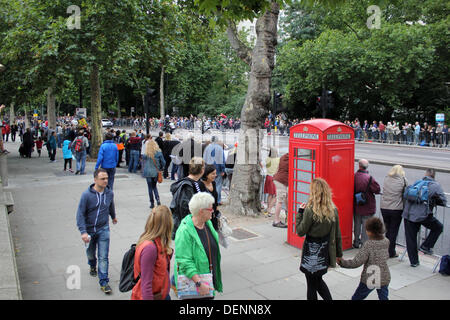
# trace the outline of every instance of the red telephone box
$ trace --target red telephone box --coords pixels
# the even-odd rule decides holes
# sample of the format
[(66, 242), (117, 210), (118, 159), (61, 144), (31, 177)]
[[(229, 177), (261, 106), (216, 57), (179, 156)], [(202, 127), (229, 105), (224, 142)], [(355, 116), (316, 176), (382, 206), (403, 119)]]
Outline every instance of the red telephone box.
[(297, 236), (295, 229), (295, 222), (300, 204), (307, 202), (309, 196), (310, 184), (314, 178), (320, 177), (327, 181), (333, 193), (333, 201), (337, 207), (342, 237), (342, 245), (344, 250), (352, 247), (353, 202), (354, 186), (354, 132), (352, 128), (340, 122), (328, 119), (316, 119), (307, 121), (294, 126), (290, 129), (289, 152), (288, 227), (288, 243), (301, 249), (304, 238)]

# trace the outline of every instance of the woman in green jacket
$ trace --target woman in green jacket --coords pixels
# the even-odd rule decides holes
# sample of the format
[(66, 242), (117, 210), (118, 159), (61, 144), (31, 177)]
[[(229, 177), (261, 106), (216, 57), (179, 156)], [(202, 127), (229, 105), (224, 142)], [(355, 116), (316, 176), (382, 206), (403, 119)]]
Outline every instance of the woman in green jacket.
[[(222, 284), (220, 263), (221, 259), (218, 235), (210, 221), (213, 210), (214, 199), (209, 193), (203, 192), (199, 192), (192, 197), (189, 203), (189, 209), (191, 214), (186, 216), (181, 222), (175, 237), (175, 256), (174, 279), (177, 280), (178, 273), (184, 275), (193, 280), (197, 288), (198, 294), (207, 296), (210, 292), (210, 290), (222, 292)], [(202, 282), (199, 276), (201, 274), (206, 274), (212, 272), (213, 280), (213, 284)]]
[(301, 204), (296, 220), (296, 233), (301, 237), (307, 235), (303, 246), (300, 270), (304, 273), (307, 281), (307, 300), (317, 300), (317, 292), (325, 300), (332, 300), (330, 292), (322, 277), (327, 271), (328, 267), (335, 267), (337, 259), (339, 262), (342, 255), (342, 241), (337, 210), (332, 200), (332, 196), (330, 188), (326, 181), (320, 178), (317, 178), (312, 181), (310, 188), (310, 196), (306, 204)]

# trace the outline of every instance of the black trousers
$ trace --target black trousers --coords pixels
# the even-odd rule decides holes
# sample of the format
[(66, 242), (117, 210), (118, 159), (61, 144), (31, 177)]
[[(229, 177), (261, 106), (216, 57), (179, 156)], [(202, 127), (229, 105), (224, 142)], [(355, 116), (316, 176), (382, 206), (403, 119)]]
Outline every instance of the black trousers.
[(165, 165), (163, 173), (163, 176), (165, 179), (169, 177), (169, 174), (168, 169), (170, 166), (172, 159), (170, 156), (170, 155), (164, 157), (165, 159)]
[(332, 300), (332, 297), (330, 292), (326, 284), (323, 280), (321, 275), (315, 275), (307, 273), (305, 273), (305, 275), (307, 283), (307, 300), (318, 300), (317, 293), (319, 293), (323, 300)]
[(402, 219), (402, 210), (395, 210), (381, 209), (381, 211), (386, 229), (386, 238), (390, 241), (389, 250), (389, 256), (394, 257), (396, 253), (395, 250), (397, 237)]
[(430, 232), (428, 236), (421, 246), (428, 248), (433, 248), (443, 230), (443, 226), (441, 222), (435, 218), (431, 213), (424, 221), (418, 222), (413, 222), (406, 219), (404, 220), (406, 241), (408, 256), (411, 264), (415, 264), (419, 262), (418, 256), (417, 239), (417, 235), (422, 225), (428, 229), (430, 229)]
[(67, 164), (69, 164), (69, 168), (72, 169), (72, 158), (67, 158), (69, 159), (64, 159), (64, 170), (68, 169), (67, 168)]
[(55, 160), (56, 153), (56, 149), (51, 149), (53, 148), (49, 149), (50, 160), (52, 161)]

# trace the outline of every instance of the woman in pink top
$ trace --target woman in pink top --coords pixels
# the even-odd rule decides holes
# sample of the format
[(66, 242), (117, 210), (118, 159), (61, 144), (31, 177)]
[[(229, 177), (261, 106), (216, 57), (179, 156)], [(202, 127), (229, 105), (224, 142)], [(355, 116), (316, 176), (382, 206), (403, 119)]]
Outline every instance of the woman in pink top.
[(174, 250), (170, 247), (173, 224), (171, 210), (166, 206), (162, 205), (154, 208), (148, 217), (144, 232), (141, 236), (136, 246), (134, 265), (134, 275), (135, 279), (140, 276), (139, 280), (133, 288), (131, 300), (170, 300), (169, 292), (170, 290), (170, 261)]

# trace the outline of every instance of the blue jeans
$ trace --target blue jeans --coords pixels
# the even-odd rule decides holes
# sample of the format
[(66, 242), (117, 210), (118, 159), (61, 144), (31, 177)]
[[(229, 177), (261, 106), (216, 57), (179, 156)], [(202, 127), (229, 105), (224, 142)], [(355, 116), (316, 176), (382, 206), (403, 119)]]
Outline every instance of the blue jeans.
[[(352, 300), (363, 300), (375, 289), (369, 289), (364, 283), (360, 282), (360, 283), (353, 296), (352, 295)], [(377, 292), (379, 299), (380, 300), (389, 300), (388, 297), (388, 286), (382, 286), (381, 288), (377, 289), (376, 288)]]
[(103, 168), (107, 171), (108, 175), (108, 185), (111, 189), (112, 191), (114, 182), (114, 177), (116, 172), (116, 168)]
[(85, 169), (85, 164), (87, 155), (85, 150), (81, 152), (75, 152), (76, 162), (76, 170), (79, 171), (81, 172), (79, 173), (84, 173)]
[(58, 148), (62, 148), (63, 136), (62, 134), (58, 134), (57, 137), (57, 146)]
[(146, 178), (148, 189), (148, 191), (150, 202), (153, 206), (154, 202), (154, 200), (153, 193), (155, 197), (158, 202), (160, 200), (159, 195), (157, 188), (157, 177), (148, 177)]
[(178, 165), (177, 165), (172, 162), (171, 176), (171, 180), (175, 180), (175, 173), (179, 172), (178, 171)]
[(96, 267), (97, 261), (96, 255), (97, 245), (98, 247), (98, 273), (100, 286), (104, 286), (109, 283), (108, 272), (109, 263), (108, 256), (109, 252), (110, 234), (109, 225), (108, 225), (96, 230), (97, 231), (93, 233), (88, 233), (91, 237), (88, 248), (86, 250), (88, 260), (88, 264), (92, 267)]
[(136, 174), (139, 161), (139, 150), (130, 150), (130, 159), (128, 171)]
[(414, 142), (415, 144), (419, 144), (419, 134), (416, 134), (415, 132), (414, 137)]

